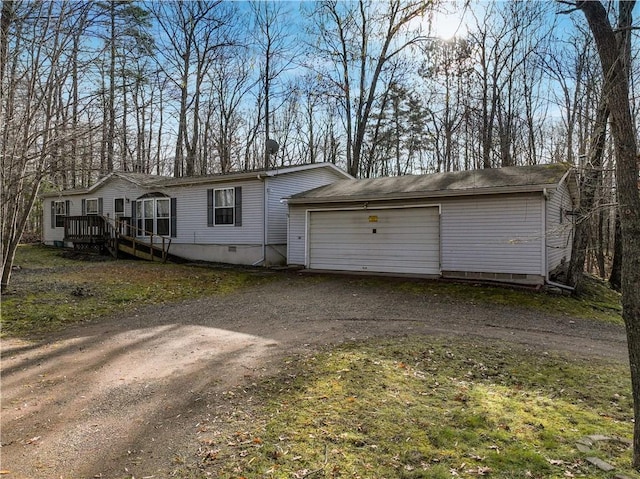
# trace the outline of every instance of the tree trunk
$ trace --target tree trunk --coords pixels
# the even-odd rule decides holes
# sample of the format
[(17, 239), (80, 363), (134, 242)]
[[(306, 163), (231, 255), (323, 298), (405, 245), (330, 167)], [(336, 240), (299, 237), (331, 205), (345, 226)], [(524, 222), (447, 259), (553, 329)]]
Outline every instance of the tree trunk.
[(580, 197), (573, 237), (572, 253), (567, 276), (567, 283), (575, 288), (576, 294), (580, 294), (582, 290), (582, 282), (589, 239), (590, 221), (594, 208), (597, 194), (601, 181), (604, 149), (606, 140), (606, 128), (609, 115), (608, 105), (605, 99), (607, 85), (603, 86), (602, 97), (598, 107), (594, 131), (592, 135), (589, 156), (589, 167), (585, 166), (585, 170), (582, 175), (580, 186)]
[(617, 291), (621, 291), (621, 280), (622, 260), (623, 256), (621, 235), (620, 218), (618, 210), (616, 210), (614, 237), (614, 245), (612, 265), (609, 281), (611, 287)]
[[(629, 96), (629, 85), (625, 57), (625, 48), (629, 48), (626, 41), (619, 42), (609, 22), (606, 9), (600, 2), (590, 1), (582, 1), (576, 4), (584, 13), (595, 41), (608, 88), (605, 92), (612, 118), (612, 131), (614, 139), (617, 162), (616, 175), (620, 217), (622, 248), (624, 255), (622, 263), (621, 282), (623, 313), (627, 336), (634, 403), (634, 418), (633, 467), (640, 471), (640, 193), (638, 186), (637, 144), (633, 120), (630, 109)], [(621, 2), (619, 30), (628, 34), (632, 24), (631, 14), (635, 1)]]

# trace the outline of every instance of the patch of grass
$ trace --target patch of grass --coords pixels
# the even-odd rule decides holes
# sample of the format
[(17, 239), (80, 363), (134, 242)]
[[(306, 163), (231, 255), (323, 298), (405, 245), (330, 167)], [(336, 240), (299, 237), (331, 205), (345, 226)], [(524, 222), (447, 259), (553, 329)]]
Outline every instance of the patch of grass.
[(13, 273), (10, 291), (2, 297), (2, 313), (1, 318), (2, 334), (16, 336), (37, 335), (60, 328), (65, 325), (119, 312), (130, 311), (140, 306), (172, 302), (210, 295), (230, 293), (242, 287), (265, 280), (246, 271), (229, 269), (223, 270), (193, 266), (155, 263), (133, 260), (103, 261), (83, 261), (64, 258), (60, 249), (27, 245), (18, 247), (15, 264), (21, 267)]
[(405, 281), (397, 283), (396, 287), (400, 290), (423, 295), (436, 295), (472, 303), (491, 304), (528, 308), (548, 313), (565, 315), (597, 320), (622, 325), (623, 321), (621, 315), (622, 311), (620, 294), (613, 290), (604, 282), (592, 277), (586, 277), (585, 282), (585, 290), (581, 296), (576, 298), (566, 295), (500, 286), (436, 281)]
[[(589, 454), (577, 451), (575, 442), (589, 434), (604, 434), (630, 438), (632, 434), (632, 401), (628, 372), (625, 366), (597, 361), (580, 361), (513, 348), (496, 343), (413, 337), (399, 340), (381, 340), (349, 344), (316, 355), (290, 359), (282, 375), (252, 389), (228, 393), (230, 402), (243, 395), (262, 407), (248, 408), (247, 403), (237, 405), (229, 415), (201, 428), (202, 440), (198, 467), (191, 470), (189, 477), (250, 478), (254, 477), (285, 478), (321, 477), (378, 478), (472, 478), (483, 476), (508, 479), (519, 478), (611, 477), (585, 461), (586, 456), (597, 456), (616, 466), (616, 472), (637, 478), (631, 467), (631, 448), (597, 444)], [(230, 423), (231, 436), (221, 435), (217, 422)]]

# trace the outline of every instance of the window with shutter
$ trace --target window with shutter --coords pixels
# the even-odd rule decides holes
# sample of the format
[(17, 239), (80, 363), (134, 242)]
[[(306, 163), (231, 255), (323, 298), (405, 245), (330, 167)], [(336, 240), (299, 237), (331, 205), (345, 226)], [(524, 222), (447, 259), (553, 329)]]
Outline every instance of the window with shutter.
[(242, 226), (242, 187), (232, 187), (230, 188), (211, 189), (207, 190), (207, 226), (228, 225)]

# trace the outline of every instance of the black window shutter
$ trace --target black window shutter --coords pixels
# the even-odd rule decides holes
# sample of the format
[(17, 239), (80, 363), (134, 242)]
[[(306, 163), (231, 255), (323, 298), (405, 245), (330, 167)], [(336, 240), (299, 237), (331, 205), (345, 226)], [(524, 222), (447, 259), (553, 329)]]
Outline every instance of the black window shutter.
[(53, 201), (51, 203), (51, 228), (55, 228), (56, 226), (56, 203), (57, 202)]
[(70, 216), (70, 200), (66, 200), (65, 203), (65, 216)]
[(210, 226), (214, 226), (214, 190), (212, 189), (207, 189), (207, 225)]
[(170, 198), (170, 236), (174, 238), (177, 236), (177, 198)]
[(235, 187), (235, 209), (234, 213), (235, 219), (235, 226), (242, 226), (242, 187)]
[(86, 199), (82, 199), (81, 206), (81, 212), (82, 216), (85, 216), (86, 214)]
[(98, 198), (98, 214), (101, 215), (103, 214), (103, 198)]

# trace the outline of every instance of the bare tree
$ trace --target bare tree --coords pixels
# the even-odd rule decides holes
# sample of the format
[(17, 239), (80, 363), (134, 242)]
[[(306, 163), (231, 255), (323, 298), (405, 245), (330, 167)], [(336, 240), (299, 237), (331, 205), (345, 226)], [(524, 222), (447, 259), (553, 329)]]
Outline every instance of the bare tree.
[(332, 68), (318, 71), (340, 98), (339, 104), (342, 110), (346, 135), (346, 155), (347, 171), (355, 176), (361, 174), (361, 162), (365, 137), (384, 70), (392, 60), (412, 45), (416, 45), (425, 38), (418, 29), (412, 29), (411, 25), (436, 6), (433, 2), (388, 0), (385, 4), (363, 0), (350, 4), (328, 1), (321, 1), (313, 15), (320, 38), (316, 51)]
[(238, 152), (234, 153), (234, 145), (240, 142), (240, 136), (239, 129), (242, 124), (241, 111), (242, 103), (255, 82), (251, 74), (251, 64), (245, 48), (241, 47), (235, 47), (233, 54), (223, 54), (211, 67), (208, 73), (211, 87), (211, 101), (209, 105), (213, 119), (211, 124), (213, 146), (217, 153), (220, 171), (224, 173), (240, 166), (236, 162), (234, 165), (234, 159), (240, 156)]
[[(527, 125), (519, 119), (533, 116), (533, 112), (526, 109), (534, 107), (531, 101), (537, 77), (530, 72), (536, 52), (541, 49), (550, 28), (545, 22), (546, 4), (539, 2), (493, 2), (483, 11), (481, 16), (474, 14), (474, 27), (469, 39), (477, 52), (476, 81), (480, 102), (477, 134), (481, 140), (481, 167), (508, 166), (520, 163), (517, 153), (518, 130), (525, 130)], [(542, 111), (537, 111), (536, 115), (541, 116)]]
[(158, 65), (179, 92), (178, 121), (174, 163), (174, 176), (192, 176), (195, 171), (196, 155), (199, 149), (201, 104), (203, 100), (204, 89), (203, 84), (207, 77), (207, 72), (215, 59), (219, 49), (230, 44), (224, 32), (230, 19), (228, 10), (221, 0), (210, 2), (202, 0), (196, 0), (189, 2), (159, 2), (152, 4), (153, 12), (164, 38), (160, 45), (163, 53), (159, 57)]
[(460, 136), (459, 132), (467, 115), (465, 102), (468, 90), (467, 81), (473, 70), (471, 59), (473, 51), (472, 45), (466, 39), (453, 39), (449, 41), (439, 40), (430, 43), (424, 50), (425, 58), (420, 74), (426, 83), (429, 90), (433, 91), (434, 99), (431, 110), (431, 123), (435, 134), (434, 143), (434, 148), (437, 164), (435, 171), (451, 171), (458, 168), (459, 162), (456, 151), (460, 148), (456, 139)]
[(0, 109), (0, 124), (2, 128), (0, 147), (0, 167), (2, 190), (1, 238), (2, 260), (2, 291), (6, 290), (9, 283), (16, 250), (31, 211), (37, 199), (38, 191), (61, 144), (68, 142), (70, 134), (76, 136), (79, 132), (60, 127), (59, 98), (72, 72), (63, 53), (72, 47), (75, 33), (83, 24), (78, 20), (86, 17), (80, 13), (87, 8), (87, 4), (70, 2), (18, 2), (3, 0), (0, 23), (2, 29), (0, 50), (2, 67)]
[(638, 186), (638, 153), (635, 127), (630, 107), (628, 70), (629, 46), (628, 36), (632, 27), (632, 11), (636, 1), (619, 1), (619, 15), (617, 29), (613, 28), (603, 5), (598, 1), (580, 1), (572, 3), (573, 9), (581, 10), (585, 16), (596, 44), (604, 78), (603, 94), (609, 109), (612, 121), (611, 126), (617, 160), (616, 169), (623, 257), (621, 280), (623, 315), (626, 327), (634, 403), (634, 426), (633, 465), (635, 469), (640, 470), (640, 190)]
[(263, 104), (264, 110), (261, 116), (263, 121), (265, 145), (264, 150), (264, 169), (269, 168), (270, 154), (266, 147), (266, 142), (270, 139), (271, 131), (271, 116), (275, 109), (272, 103), (273, 97), (277, 98), (281, 105), (287, 98), (278, 98), (283, 95), (283, 91), (276, 91), (275, 83), (280, 76), (291, 67), (298, 48), (287, 24), (288, 6), (283, 2), (275, 2), (253, 1), (251, 5), (255, 22), (254, 29), (255, 33), (254, 38), (257, 42), (258, 56), (260, 64), (260, 80), (261, 96), (264, 100)]

